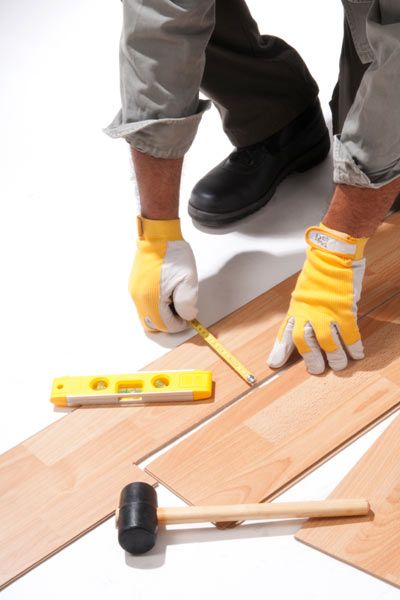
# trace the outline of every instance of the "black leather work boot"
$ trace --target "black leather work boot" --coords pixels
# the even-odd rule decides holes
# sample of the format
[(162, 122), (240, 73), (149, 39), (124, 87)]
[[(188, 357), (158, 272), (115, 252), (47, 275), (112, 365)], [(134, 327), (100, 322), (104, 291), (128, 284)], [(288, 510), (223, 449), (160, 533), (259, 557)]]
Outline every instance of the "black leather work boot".
[(188, 211), (193, 220), (208, 227), (217, 227), (234, 222), (258, 210), (270, 200), (280, 182), (292, 172), (303, 172), (313, 167), (325, 159), (330, 149), (330, 138), (318, 97), (307, 109), (282, 129), (263, 141), (248, 146), (237, 148), (226, 158), (199, 180), (192, 191), (188, 207)]

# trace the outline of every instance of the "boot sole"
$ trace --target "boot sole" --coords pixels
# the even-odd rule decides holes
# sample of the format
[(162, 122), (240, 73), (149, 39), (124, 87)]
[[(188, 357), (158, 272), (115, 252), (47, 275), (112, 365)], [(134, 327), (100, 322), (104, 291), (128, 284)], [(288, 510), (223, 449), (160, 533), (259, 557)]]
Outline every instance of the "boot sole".
[(275, 193), (278, 186), (287, 176), (294, 172), (305, 172), (323, 162), (329, 153), (331, 144), (328, 130), (318, 143), (301, 156), (296, 159), (280, 172), (271, 186), (267, 193), (255, 202), (241, 209), (227, 213), (210, 213), (193, 207), (189, 202), (188, 209), (189, 214), (193, 220), (202, 225), (215, 228), (232, 223), (245, 217), (255, 212), (267, 204)]

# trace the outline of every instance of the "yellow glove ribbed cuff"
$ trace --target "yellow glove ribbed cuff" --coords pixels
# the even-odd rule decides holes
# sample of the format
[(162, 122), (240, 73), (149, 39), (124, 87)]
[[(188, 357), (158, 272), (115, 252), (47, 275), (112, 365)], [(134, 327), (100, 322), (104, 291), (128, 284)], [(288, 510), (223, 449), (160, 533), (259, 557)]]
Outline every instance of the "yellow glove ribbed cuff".
[(342, 257), (354, 260), (360, 260), (363, 256), (365, 246), (369, 238), (355, 238), (347, 234), (333, 230), (320, 223), (320, 226), (313, 226), (308, 228), (305, 233), (305, 239), (309, 246), (318, 249), (322, 249)]
[(180, 219), (170, 220), (153, 220), (138, 216), (137, 221), (138, 237), (140, 240), (153, 241), (176, 241), (183, 240), (180, 225)]

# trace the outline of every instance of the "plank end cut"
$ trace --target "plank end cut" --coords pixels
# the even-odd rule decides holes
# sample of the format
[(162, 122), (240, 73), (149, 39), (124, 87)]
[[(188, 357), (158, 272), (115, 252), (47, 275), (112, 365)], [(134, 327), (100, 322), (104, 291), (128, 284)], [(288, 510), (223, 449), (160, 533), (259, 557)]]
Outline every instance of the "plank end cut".
[(366, 497), (370, 502), (372, 514), (368, 517), (361, 517), (348, 520), (343, 518), (330, 520), (310, 519), (296, 535), (296, 539), (310, 546), (395, 586), (400, 587), (400, 435), (400, 415), (390, 425), (332, 493), (329, 498), (344, 498), (356, 495)]

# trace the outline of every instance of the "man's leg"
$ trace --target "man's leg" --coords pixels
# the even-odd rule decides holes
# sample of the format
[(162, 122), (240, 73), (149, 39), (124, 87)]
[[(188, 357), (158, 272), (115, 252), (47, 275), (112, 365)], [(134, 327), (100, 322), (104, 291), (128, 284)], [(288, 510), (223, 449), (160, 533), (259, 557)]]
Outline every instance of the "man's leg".
[[(397, 0), (373, 0), (362, 5), (350, 4), (345, 0), (346, 14), (339, 80), (333, 94), (331, 103), (334, 127), (334, 180), (338, 184), (327, 214), (322, 221), (326, 226), (360, 237), (372, 235), (387, 213), (400, 191), (400, 105), (398, 101), (400, 93), (400, 6)], [(350, 21), (353, 28), (353, 37), (350, 30)]]
[(396, 0), (372, 0), (365, 24), (366, 36), (370, 45), (372, 61), (366, 70), (361, 80), (353, 103), (346, 116), (341, 133), (334, 137), (334, 182), (363, 187), (380, 188), (400, 175), (400, 104), (398, 100), (400, 93), (400, 3)]
[(271, 35), (260, 35), (258, 28), (244, 0), (216, 0), (216, 25), (206, 49), (206, 62), (201, 87), (202, 91), (213, 100), (221, 116), (224, 130), (237, 149), (196, 184), (189, 202), (189, 212), (193, 219), (208, 226), (217, 226), (237, 220), (257, 210), (271, 198), (279, 182), (292, 171), (305, 170), (323, 160), (329, 151), (329, 136), (318, 100), (318, 87), (298, 53), (282, 39)]
[(332, 125), (333, 135), (340, 133), (347, 115), (354, 101), (363, 76), (370, 64), (370, 61), (362, 62), (355, 46), (348, 21), (345, 17), (344, 21), (342, 46), (339, 64), (339, 77), (336, 85), (333, 91), (330, 106), (332, 114)]
[(247, 146), (264, 140), (283, 128), (304, 111), (318, 96), (319, 90), (318, 86), (298, 52), (283, 40), (272, 35), (261, 35), (256, 22), (251, 15), (245, 0), (216, 0), (215, 26), (205, 53), (206, 61), (200, 89), (211, 99), (221, 115), (224, 130), (233, 145), (239, 147)]
[(195, 136), (201, 117), (211, 104), (210, 100), (199, 100), (199, 90), (205, 63), (205, 50), (215, 24), (215, 0), (198, 0), (175, 2), (160, 0), (123, 0), (123, 23), (120, 41), (120, 76), (121, 108), (111, 123), (104, 131), (112, 138), (123, 138), (129, 143), (135, 171), (143, 217), (157, 219), (178, 218), (180, 181), (183, 159)]
[(123, 0), (123, 23), (120, 41), (120, 74), (121, 108), (111, 123), (104, 131), (112, 138), (123, 138), (139, 151), (157, 158), (182, 158), (194, 139), (202, 115), (211, 105), (210, 100), (199, 100), (199, 89), (205, 63), (205, 50), (215, 24), (215, 0), (140, 0)]
[[(328, 210), (323, 220), (324, 224), (333, 229), (341, 231), (348, 230), (354, 237), (370, 237), (393, 203), (393, 193), (396, 193), (397, 182), (393, 182), (383, 189), (363, 188), (342, 184), (338, 184)], [(334, 135), (340, 135), (346, 118), (355, 99), (362, 79), (371, 62), (368, 58), (367, 54), (361, 55), (363, 62), (355, 46), (348, 19), (345, 17), (344, 21), (343, 40), (339, 64), (339, 76), (338, 81), (333, 91), (330, 107), (332, 112), (332, 127)]]

